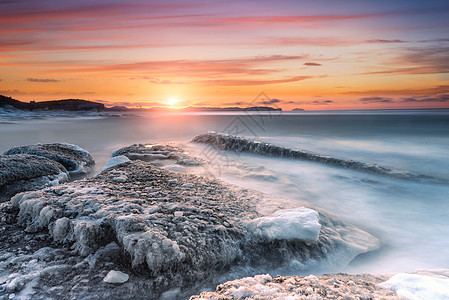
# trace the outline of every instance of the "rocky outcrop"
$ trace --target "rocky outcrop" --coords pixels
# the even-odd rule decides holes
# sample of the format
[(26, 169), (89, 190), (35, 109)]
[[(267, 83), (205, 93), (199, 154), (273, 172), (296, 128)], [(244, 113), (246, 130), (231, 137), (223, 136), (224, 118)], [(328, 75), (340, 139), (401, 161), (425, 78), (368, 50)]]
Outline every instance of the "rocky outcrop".
[(121, 156), (125, 156), (132, 160), (140, 160), (150, 162), (154, 162), (160, 160), (173, 160), (177, 164), (187, 166), (198, 166), (204, 164), (203, 160), (191, 156), (183, 150), (177, 147), (169, 145), (155, 144), (133, 144), (133, 145), (122, 148), (113, 152), (111, 157)]
[(0, 203), (9, 199), (9, 198), (17, 193), (25, 191), (31, 191), (41, 189), (47, 186), (55, 185), (68, 180), (68, 173), (64, 166), (56, 162), (45, 157), (27, 154), (12, 154), (10, 155), (0, 155)]
[(71, 175), (85, 175), (92, 171), (92, 167), (95, 163), (95, 162), (92, 156), (85, 150), (75, 145), (58, 143), (54, 143), (50, 144), (41, 144), (21, 146), (12, 148), (6, 151), (3, 155), (24, 154), (30, 154), (48, 158), (61, 164), (62, 164)]
[(196, 136), (192, 141), (198, 143), (206, 144), (214, 147), (220, 150), (231, 151), (239, 153), (243, 152), (266, 156), (270, 156), (295, 159), (321, 163), (335, 167), (348, 169), (384, 176), (416, 181), (425, 180), (429, 180), (439, 182), (443, 181), (446, 182), (448, 181), (424, 175), (414, 174), (406, 171), (398, 170), (370, 163), (351, 160), (346, 160), (307, 152), (302, 150), (296, 150), (268, 143), (249, 140), (241, 137), (218, 133), (207, 133)]
[[(284, 220), (276, 224), (278, 215), (262, 216), (256, 209), (259, 200), (270, 196), (203, 177), (160, 169), (148, 163), (137, 160), (110, 167), (95, 177), (34, 192), (21, 193), (12, 198), (12, 205), (19, 210), (18, 222), (26, 227), (27, 232), (48, 232), (54, 242), (71, 247), (82, 256), (92, 255), (110, 242), (117, 242), (124, 256), (135, 272), (152, 283), (151, 297), (157, 297), (164, 291), (178, 286), (187, 289), (216, 280), (225, 273), (234, 270), (239, 273), (290, 265), (294, 260), (297, 268), (313, 268), (322, 263), (338, 267), (345, 265), (357, 255), (378, 248), (379, 241), (367, 233), (318, 210), (314, 213), (303, 209), (299, 211), (313, 218), (305, 223), (313, 225), (312, 231), (319, 230), (318, 237), (306, 231), (306, 239), (299, 235), (279, 236), (275, 234), (263, 234), (258, 224), (268, 224), (259, 218), (269, 217), (270, 229), (276, 229)], [(289, 213), (279, 215), (285, 218)]]

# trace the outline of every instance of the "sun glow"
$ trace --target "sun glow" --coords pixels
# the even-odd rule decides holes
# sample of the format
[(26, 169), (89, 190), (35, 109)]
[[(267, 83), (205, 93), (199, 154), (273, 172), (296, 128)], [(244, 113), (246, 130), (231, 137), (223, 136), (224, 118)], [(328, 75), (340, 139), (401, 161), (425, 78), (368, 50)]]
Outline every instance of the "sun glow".
[(177, 106), (175, 105), (181, 101), (182, 100), (175, 98), (170, 98), (165, 102), (171, 107)]

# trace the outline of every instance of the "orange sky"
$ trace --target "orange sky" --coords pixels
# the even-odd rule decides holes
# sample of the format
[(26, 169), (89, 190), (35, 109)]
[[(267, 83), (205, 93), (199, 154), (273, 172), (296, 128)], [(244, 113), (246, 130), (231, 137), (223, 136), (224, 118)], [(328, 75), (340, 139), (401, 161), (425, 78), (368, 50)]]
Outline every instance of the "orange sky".
[(23, 101), (77, 98), (103, 102), (108, 105), (145, 106), (248, 106), (261, 91), (273, 99), (264, 103), (287, 110), (298, 107), (310, 110), (335, 109), (406, 108), (449, 107), (449, 4), (445, 1), (337, 1), (324, 0), (314, 1), (136, 1), (77, 1), (72, 3), (50, 0), (37, 1), (0, 1), (0, 93)]

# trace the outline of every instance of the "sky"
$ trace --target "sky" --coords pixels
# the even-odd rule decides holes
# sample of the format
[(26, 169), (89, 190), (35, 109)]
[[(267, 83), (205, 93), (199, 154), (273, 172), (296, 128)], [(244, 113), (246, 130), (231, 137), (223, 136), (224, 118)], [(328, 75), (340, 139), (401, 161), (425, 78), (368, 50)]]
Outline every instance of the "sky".
[(449, 2), (433, 0), (419, 1), (387, 0), (321, 0), (195, 1), (81, 0), (75, 1), (37, 0), (0, 0), (0, 93), (24, 101), (37, 101), (76, 98), (102, 102), (108, 105), (181, 107), (190, 106), (249, 106), (262, 91), (267, 97), (262, 104), (285, 109), (302, 108), (306, 110), (428, 108), (449, 107)]

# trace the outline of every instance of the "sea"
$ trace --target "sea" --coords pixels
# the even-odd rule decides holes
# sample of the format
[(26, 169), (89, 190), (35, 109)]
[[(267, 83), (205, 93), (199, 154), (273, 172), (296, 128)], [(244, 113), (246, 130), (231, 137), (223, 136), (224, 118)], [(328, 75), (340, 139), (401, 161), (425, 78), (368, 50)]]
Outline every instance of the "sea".
[[(358, 256), (347, 266), (339, 271), (353, 273), (391, 273), (412, 271), (420, 269), (449, 269), (449, 109), (430, 109), (426, 110), (383, 110), (287, 112), (179, 113), (161, 114), (145, 112), (109, 113), (58, 113), (50, 112), (30, 113), (6, 112), (0, 113), (0, 154), (14, 146), (42, 143), (64, 142), (77, 145), (89, 151), (96, 161), (95, 176), (109, 159), (112, 151), (134, 143), (172, 143), (181, 146), (192, 154), (209, 162), (207, 169), (195, 171), (199, 174), (216, 177), (224, 181), (274, 195), (279, 198), (279, 202), (300, 203), (307, 202), (363, 229), (381, 240), (383, 246), (379, 250)], [(214, 132), (236, 135), (253, 141), (264, 142), (334, 158), (357, 161), (415, 174), (423, 176), (421, 180), (411, 180), (378, 175), (324, 164), (317, 162), (230, 151), (211, 150), (208, 145), (195, 144), (190, 141), (198, 134)]]

